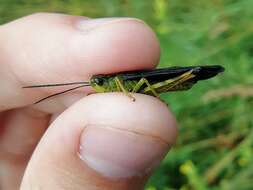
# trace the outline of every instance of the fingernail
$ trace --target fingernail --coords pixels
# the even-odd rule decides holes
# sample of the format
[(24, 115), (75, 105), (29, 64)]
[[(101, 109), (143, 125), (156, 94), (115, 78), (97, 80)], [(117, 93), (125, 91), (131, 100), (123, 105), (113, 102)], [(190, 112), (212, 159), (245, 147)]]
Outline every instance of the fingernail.
[(80, 143), (80, 157), (85, 163), (88, 166), (97, 172), (104, 176), (112, 178), (126, 178), (134, 176), (142, 176), (152, 171), (166, 154), (169, 148), (167, 144), (156, 138), (145, 135), (108, 126), (100, 126), (90, 125), (86, 127), (81, 136)]
[(107, 18), (90, 19), (80, 20), (77, 24), (77, 28), (83, 31), (87, 31), (86, 32), (94, 29), (103, 25), (109, 24), (117, 22), (128, 21), (133, 21), (137, 22), (144, 23), (144, 22), (136, 18), (122, 17), (109, 17)]

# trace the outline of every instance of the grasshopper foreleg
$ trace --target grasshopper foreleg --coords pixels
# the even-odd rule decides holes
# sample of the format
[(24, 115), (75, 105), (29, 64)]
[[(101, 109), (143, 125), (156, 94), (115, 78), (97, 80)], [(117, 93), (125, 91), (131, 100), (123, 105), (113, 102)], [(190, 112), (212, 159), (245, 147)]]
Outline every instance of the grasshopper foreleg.
[(125, 88), (121, 81), (118, 77), (115, 77), (115, 83), (117, 87), (118, 90), (121, 91), (130, 98), (133, 100), (131, 101), (135, 101), (135, 98), (131, 95), (127, 89), (125, 89)]

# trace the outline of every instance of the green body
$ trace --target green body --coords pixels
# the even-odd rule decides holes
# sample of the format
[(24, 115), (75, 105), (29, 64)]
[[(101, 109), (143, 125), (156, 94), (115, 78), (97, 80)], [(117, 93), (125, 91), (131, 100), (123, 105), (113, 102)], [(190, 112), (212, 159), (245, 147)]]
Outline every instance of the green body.
[(129, 96), (134, 99), (130, 94), (127, 93), (131, 92), (140, 93), (151, 95), (158, 97), (160, 93), (168, 92), (169, 91), (186, 90), (192, 87), (195, 82), (193, 81), (195, 80), (190, 81), (190, 79), (194, 78), (195, 76), (192, 72), (194, 71), (192, 70), (188, 71), (183, 74), (176, 77), (172, 78), (162, 81), (149, 81), (145, 78), (143, 77), (137, 80), (137, 79), (128, 80), (124, 80), (124, 75), (122, 74), (117, 75), (109, 77), (97, 76), (92, 77), (90, 81), (90, 85), (94, 88), (95, 91), (99, 93), (106, 92), (121, 92), (121, 91), (125, 93)]
[(200, 80), (205, 80), (213, 77), (219, 73), (224, 71), (224, 68), (218, 65), (214, 65), (212, 66), (202, 66), (180, 67), (172, 67), (152, 70), (144, 71), (137, 71), (120, 73), (116, 74), (106, 75), (96, 75), (91, 78), (90, 82), (90, 86), (92, 86), (96, 92), (123, 92), (130, 97), (134, 99), (128, 92), (141, 93), (151, 95), (159, 97), (159, 94), (164, 93), (170, 91), (174, 91), (185, 90), (189, 89), (196, 83)]
[[(148, 86), (140, 86), (137, 90), (138, 85), (140, 84), (140, 80), (123, 80), (121, 76), (117, 75), (118, 76), (108, 78), (100, 85), (96, 82), (96, 78), (95, 77), (91, 79), (90, 84), (96, 92), (100, 93), (109, 92), (117, 92), (122, 91), (118, 85), (117, 84), (117, 80), (121, 82), (121, 83), (124, 87), (126, 91), (147, 94), (152, 94), (151, 88)], [(164, 93), (170, 91), (185, 90), (189, 89), (193, 86), (194, 82), (187, 82), (176, 84), (171, 88), (174, 83), (175, 83), (175, 79), (169, 79), (164, 81), (155, 83), (151, 81), (149, 82), (148, 82), (153, 89), (158, 93)]]
[(110, 77), (105, 80), (104, 80), (103, 84), (100, 85), (96, 80), (96, 77), (92, 78), (90, 82), (90, 84), (96, 92), (100, 93), (107, 92), (113, 92), (120, 91), (116, 83), (116, 78), (117, 77), (122, 83), (127, 91), (131, 92), (138, 82), (139, 81), (134, 80), (128, 81), (123, 81), (119, 75), (115, 77)]

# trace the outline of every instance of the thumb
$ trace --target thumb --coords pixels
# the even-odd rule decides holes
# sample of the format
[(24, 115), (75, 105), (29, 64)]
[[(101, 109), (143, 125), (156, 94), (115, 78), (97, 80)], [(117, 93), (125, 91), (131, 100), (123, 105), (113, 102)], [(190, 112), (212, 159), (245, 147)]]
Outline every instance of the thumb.
[(136, 101), (132, 102), (129, 98), (119, 93), (107, 93), (105, 94), (96, 94), (85, 97), (67, 110), (56, 119), (42, 138), (29, 163), (24, 176), (21, 187), (22, 190), (37, 189), (67, 189), (112, 190), (143, 189), (145, 183), (148, 177), (167, 152), (175, 140), (176, 136), (175, 120), (168, 110), (167, 106), (157, 99), (146, 95), (135, 94)]

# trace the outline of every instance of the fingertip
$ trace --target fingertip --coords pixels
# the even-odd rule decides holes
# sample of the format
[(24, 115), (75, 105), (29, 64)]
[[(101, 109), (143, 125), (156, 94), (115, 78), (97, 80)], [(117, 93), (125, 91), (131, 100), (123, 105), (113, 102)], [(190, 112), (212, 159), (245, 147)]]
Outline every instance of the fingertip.
[[(76, 57), (83, 61), (84, 51), (88, 54), (91, 61), (85, 62), (85, 66), (84, 70), (93, 74), (102, 74), (125, 71), (145, 69), (150, 69), (155, 67), (159, 63), (160, 55), (160, 48), (158, 40), (155, 34), (149, 26), (139, 19), (133, 18), (121, 18), (109, 18), (85, 20), (79, 19), (75, 24), (79, 31), (80, 36), (76, 36), (75, 41), (85, 42), (81, 49), (77, 47), (71, 49), (75, 49)], [(78, 43), (73, 44), (78, 46)], [(79, 72), (83, 72), (80, 69)]]
[[(53, 188), (59, 183), (59, 179), (72, 178), (71, 183), (75, 183), (79, 187), (97, 187), (97, 189), (132, 189), (141, 188), (149, 176), (166, 154), (176, 139), (176, 123), (174, 118), (164, 103), (153, 97), (140, 94), (133, 94), (136, 99), (135, 103), (128, 97), (121, 93), (101, 93), (87, 96), (73, 105), (57, 118), (52, 124), (40, 142), (31, 160), (25, 176), (25, 181), (29, 181), (29, 176), (35, 176), (36, 183), (44, 184), (49, 177), (57, 180), (51, 181)], [(34, 173), (42, 167), (44, 168), (43, 173)], [(60, 170), (54, 170), (54, 168), (60, 168)], [(40, 181), (36, 180), (39, 176)]]
[(133, 94), (135, 101), (133, 101), (127, 96), (122, 93), (102, 93), (98, 94), (93, 94), (88, 96), (83, 99), (80, 103), (85, 102), (85, 107), (89, 108), (89, 111), (84, 112), (88, 114), (91, 119), (101, 121), (108, 121), (112, 125), (118, 126), (122, 129), (129, 130), (146, 135), (152, 136), (158, 138), (162, 141), (166, 142), (167, 144), (171, 145), (175, 142), (177, 134), (177, 127), (176, 120), (166, 104), (157, 98), (151, 96), (140, 94)]
[[(69, 111), (76, 117), (80, 118), (85, 115), (84, 129), (80, 137), (80, 158), (89, 167), (93, 169), (100, 174), (110, 179), (127, 178), (137, 176), (142, 176), (146, 175), (152, 171), (162, 159), (170, 148), (175, 142), (177, 134), (176, 123), (175, 119), (166, 105), (158, 99), (150, 96), (139, 94), (133, 94), (136, 100), (135, 102), (125, 95), (121, 93), (105, 93), (103, 94), (93, 94), (83, 99), (72, 107)], [(80, 126), (81, 122), (74, 125)]]

